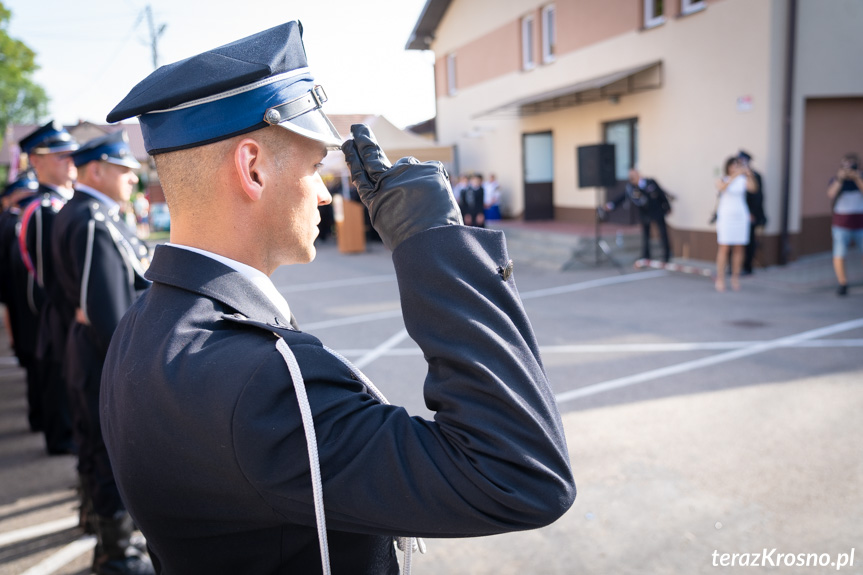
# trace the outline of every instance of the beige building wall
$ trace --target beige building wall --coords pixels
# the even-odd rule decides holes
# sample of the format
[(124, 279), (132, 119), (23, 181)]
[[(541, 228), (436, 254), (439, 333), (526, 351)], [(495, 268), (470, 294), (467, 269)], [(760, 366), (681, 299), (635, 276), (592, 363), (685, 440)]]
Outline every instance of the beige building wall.
[[(554, 201), (559, 218), (587, 217), (596, 205), (593, 190), (577, 190), (576, 147), (602, 142), (602, 123), (638, 117), (640, 168), (678, 197), (668, 222), (675, 231), (675, 253), (705, 257), (715, 248), (714, 228), (708, 223), (715, 202), (714, 182), (725, 159), (743, 147), (755, 157), (753, 164), (764, 176), (769, 260), (775, 261), (782, 218), (784, 104), (788, 0), (712, 0), (703, 11), (686, 16), (667, 18), (665, 24), (646, 30), (641, 28), (643, 2), (636, 0), (557, 0), (556, 4), (559, 40), (556, 61), (528, 71), (520, 70), (520, 49), (500, 51), (506, 61), (495, 65), (486, 61), (496, 53), (489, 38), (510, 38), (520, 33), (520, 17), (539, 10), (544, 3), (532, 0), (497, 2), (489, 0), (454, 0), (439, 26), (433, 48), (440, 59), (450, 52), (467, 56), (479, 46), (485, 51), (486, 67), (498, 71), (475, 82), (461, 80), (456, 96), (439, 94), (437, 126), (440, 141), (457, 145), (460, 171), (496, 172), (504, 193), (503, 214), (516, 217), (523, 212), (522, 134), (550, 130), (554, 137)], [(863, 96), (863, 76), (860, 72), (859, 54), (863, 54), (863, 3), (858, 0), (798, 0), (797, 59), (792, 121), (790, 231), (793, 236), (801, 233), (801, 197), (805, 103), (807, 98)], [(618, 102), (604, 101), (521, 118), (510, 112), (508, 116), (482, 114), (518, 99), (656, 61), (662, 61), (663, 85), (658, 89), (621, 97)], [(668, 1), (672, 16), (679, 8), (679, 0)], [(593, 12), (599, 25), (586, 26)], [(599, 12), (613, 2), (618, 9)], [(607, 20), (610, 12), (619, 20)]]
[[(439, 138), (458, 142), (462, 168), (468, 170), (488, 165), (511, 192), (508, 214), (521, 213), (521, 133), (552, 130), (555, 136), (555, 203), (562, 207), (594, 207), (591, 190), (576, 190), (575, 147), (602, 141), (602, 122), (633, 117), (639, 117), (641, 167), (680, 196), (671, 223), (705, 229), (713, 203), (713, 177), (724, 159), (743, 145), (757, 157), (766, 156), (769, 79), (756, 71), (768, 69), (767, 43), (770, 11), (769, 2), (752, 3), (745, 0), (728, 0), (711, 4), (704, 12), (669, 21), (656, 29), (633, 30), (558, 57), (554, 63), (529, 71), (517, 71), (462, 90), (454, 97), (441, 97), (438, 102)], [(658, 90), (622, 97), (617, 104), (606, 102), (568, 108), (549, 114), (523, 118), (474, 118), (477, 114), (518, 98), (657, 60), (663, 60), (664, 86)], [(751, 96), (753, 110), (739, 113), (736, 103), (739, 96)], [(439, 37), (446, 37), (446, 17)], [(453, 9), (466, 3), (454, 2)]]

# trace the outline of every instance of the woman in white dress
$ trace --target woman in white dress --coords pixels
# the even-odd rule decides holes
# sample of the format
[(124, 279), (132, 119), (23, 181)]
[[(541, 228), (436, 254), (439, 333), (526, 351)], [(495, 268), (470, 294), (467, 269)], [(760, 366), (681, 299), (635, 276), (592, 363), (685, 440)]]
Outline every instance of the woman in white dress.
[(726, 176), (717, 182), (719, 197), (716, 222), (718, 247), (716, 263), (717, 271), (715, 286), (718, 291), (725, 291), (725, 272), (731, 251), (731, 285), (734, 290), (739, 290), (739, 280), (743, 259), (745, 246), (749, 243), (750, 215), (746, 201), (746, 194), (757, 190), (757, 184), (748, 167), (740, 162), (735, 156), (726, 161), (725, 170)]

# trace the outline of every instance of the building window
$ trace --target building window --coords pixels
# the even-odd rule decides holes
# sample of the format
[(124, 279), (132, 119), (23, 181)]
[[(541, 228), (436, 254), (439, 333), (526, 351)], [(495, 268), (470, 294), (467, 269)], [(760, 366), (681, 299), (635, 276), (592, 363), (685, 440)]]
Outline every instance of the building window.
[(525, 70), (533, 69), (536, 65), (536, 61), (534, 43), (534, 15), (522, 17), (522, 68)]
[(706, 7), (706, 0), (681, 0), (681, 14), (684, 15), (690, 14), (701, 10)]
[(542, 8), (542, 59), (543, 63), (548, 63), (554, 61), (555, 57), (556, 39), (555, 9), (554, 5), (548, 5)]
[(644, 28), (651, 28), (662, 24), (665, 22), (664, 1), (662, 0), (644, 0)]
[(456, 80), (456, 53), (449, 53), (446, 58), (447, 93), (451, 96), (455, 95), (457, 91)]

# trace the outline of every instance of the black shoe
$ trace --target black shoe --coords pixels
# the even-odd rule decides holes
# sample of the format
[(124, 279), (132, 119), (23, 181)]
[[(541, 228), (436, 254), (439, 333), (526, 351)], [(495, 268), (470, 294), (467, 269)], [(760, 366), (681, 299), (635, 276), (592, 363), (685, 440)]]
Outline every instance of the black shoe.
[(107, 517), (96, 515), (96, 528), (98, 540), (94, 555), (93, 571), (98, 575), (155, 575), (155, 569), (149, 558), (138, 550), (131, 542), (134, 527), (132, 519), (126, 511), (122, 510), (111, 517)]
[(838, 296), (843, 296), (847, 295), (847, 285), (840, 285), (837, 291)]
[(94, 567), (94, 572), (98, 575), (155, 575), (155, 570), (151, 562), (147, 557), (136, 555), (122, 559), (117, 559), (97, 563)]

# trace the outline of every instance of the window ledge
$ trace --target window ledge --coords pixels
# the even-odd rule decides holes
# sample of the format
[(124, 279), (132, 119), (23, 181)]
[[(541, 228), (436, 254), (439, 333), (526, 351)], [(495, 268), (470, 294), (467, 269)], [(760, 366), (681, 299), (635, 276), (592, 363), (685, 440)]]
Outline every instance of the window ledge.
[(650, 20), (645, 20), (642, 30), (647, 30), (655, 28), (660, 26), (664, 24), (666, 21), (665, 15), (660, 17), (654, 18)]
[(707, 7), (706, 3), (704, 3), (693, 7), (685, 8), (678, 14), (678, 18), (684, 17), (704, 11)]

